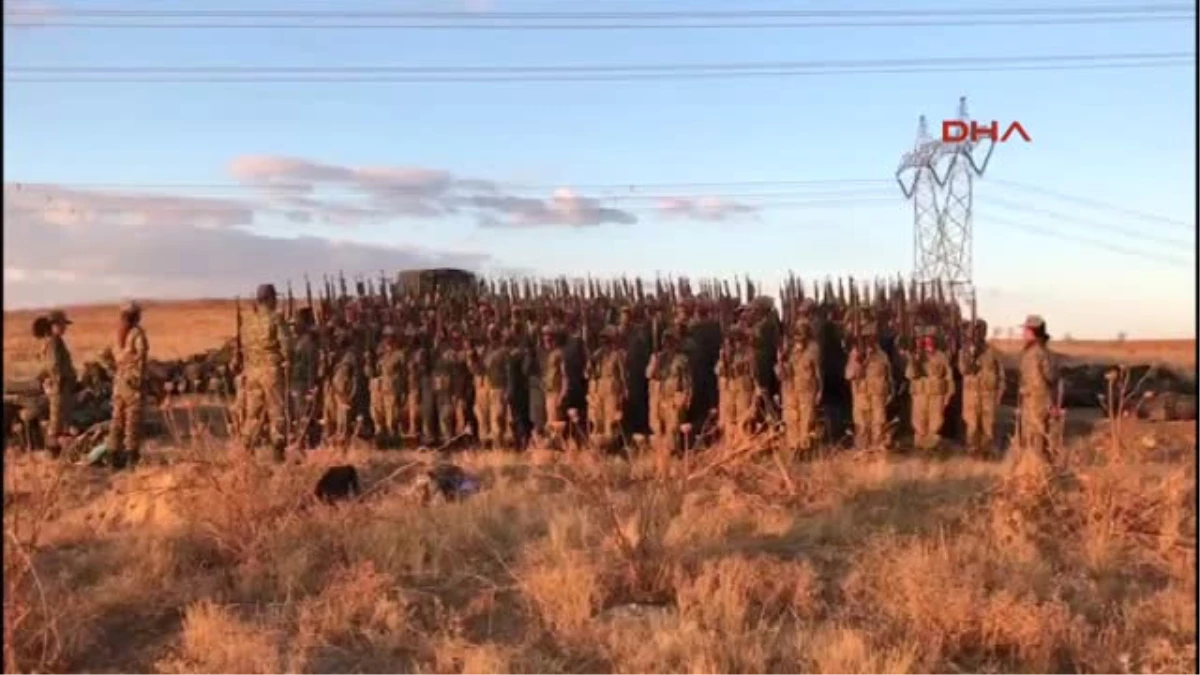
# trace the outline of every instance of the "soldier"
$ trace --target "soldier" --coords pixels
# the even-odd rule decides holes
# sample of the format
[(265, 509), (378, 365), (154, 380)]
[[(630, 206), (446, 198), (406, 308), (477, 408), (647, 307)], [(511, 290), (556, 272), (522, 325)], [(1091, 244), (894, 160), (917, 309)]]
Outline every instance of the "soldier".
[(788, 444), (793, 450), (806, 451), (811, 448), (814, 440), (816, 422), (823, 389), (822, 365), (819, 347), (814, 338), (811, 322), (803, 314), (794, 324), (793, 342), (780, 366), (779, 376), (783, 397), (785, 428)]
[(315, 318), (310, 307), (298, 309), (296, 324), (296, 335), (293, 343), (290, 392), (292, 407), (291, 420), (297, 420), (299, 438), (303, 439), (306, 446), (314, 445), (315, 439), (318, 397), (318, 387), (320, 371), (320, 349), (315, 333)]
[(460, 353), (456, 336), (447, 338), (435, 345), (436, 354), (433, 366), (433, 390), (437, 420), (442, 442), (446, 443), (456, 438), (463, 432), (465, 406), (460, 392), (464, 386)]
[(434, 435), (432, 383), (431, 363), (428, 351), (421, 335), (414, 332), (410, 337), (412, 346), (408, 354), (406, 386), (408, 433), (417, 439), (418, 443), (423, 445), (429, 443)]
[(647, 369), (647, 376), (656, 382), (653, 398), (657, 398), (657, 409), (651, 411), (652, 426), (660, 468), (665, 468), (665, 461), (676, 449), (681, 431), (689, 431), (683, 428), (691, 401), (692, 393), (692, 382), (690, 366), (686, 353), (681, 349), (678, 333), (668, 330), (663, 336), (662, 349), (652, 357)]
[(954, 392), (953, 372), (949, 357), (944, 350), (938, 348), (935, 335), (930, 331), (921, 338), (918, 353), (909, 358), (905, 368), (905, 376), (910, 382), (911, 402), (911, 421), (914, 432), (914, 442), (917, 448), (924, 450), (933, 450), (938, 446), (946, 409)]
[(358, 360), (352, 337), (342, 332), (339, 337), (340, 356), (333, 369), (329, 383), (326, 399), (326, 407), (324, 424), (326, 441), (347, 448), (353, 436), (354, 407), (358, 394), (357, 390), (360, 384)]
[(1060, 378), (1057, 360), (1046, 346), (1050, 338), (1046, 331), (1045, 321), (1038, 315), (1029, 315), (1024, 324), (1024, 346), (1019, 365), (1019, 384), (1020, 448), (1023, 453), (1044, 461), (1049, 459), (1049, 421), (1052, 414), (1057, 412), (1057, 405), (1054, 397)]
[(616, 343), (618, 332), (615, 327), (607, 326), (601, 331), (601, 345), (591, 362), (588, 377), (588, 415), (591, 425), (593, 441), (599, 444), (608, 444), (621, 435), (624, 400), (627, 389), (625, 365), (627, 357), (625, 351)]
[(64, 339), (67, 328), (72, 323), (62, 311), (54, 310), (47, 317), (51, 329), (41, 344), (42, 385), (48, 401), (49, 416), (45, 437), (47, 448), (54, 457), (59, 456), (68, 431), (72, 412), (72, 404), (77, 386), (77, 376), (70, 353)]
[(149, 349), (147, 337), (140, 323), (142, 309), (135, 303), (130, 303), (121, 310), (116, 342), (112, 350), (116, 365), (112, 396), (112, 416), (106, 445), (111, 455), (113, 469), (136, 466), (140, 462), (141, 430), (144, 402), (146, 367)]
[(395, 328), (389, 324), (382, 328), (382, 354), (380, 360), (380, 374), (376, 379), (376, 401), (373, 405), (376, 440), (380, 447), (389, 447), (399, 441), (401, 429), (400, 421), (401, 411), (405, 409), (405, 380), (407, 373), (406, 353), (398, 343)]
[(755, 372), (757, 354), (746, 333), (738, 328), (731, 332), (729, 348), (731, 353), (724, 357), (725, 364), (718, 366), (722, 370), (725, 381), (725, 396), (722, 400), (723, 416), (721, 423), (722, 432), (730, 441), (737, 442), (743, 439), (755, 415), (755, 397), (756, 393)]
[(963, 415), (966, 445), (971, 451), (985, 455), (993, 454), (995, 447), (996, 412), (1003, 396), (1005, 377), (1003, 366), (995, 350), (987, 343), (987, 323), (980, 319), (975, 322), (970, 341), (959, 353), (959, 369), (963, 377)]
[(243, 322), (243, 344), (245, 363), (245, 403), (246, 427), (243, 431), (243, 442), (247, 449), (253, 448), (266, 422), (275, 461), (282, 462), (285, 457), (286, 440), (285, 403), (287, 360), (291, 351), (286, 327), (277, 309), (277, 293), (273, 284), (262, 284), (257, 288), (255, 310)]
[(892, 367), (885, 353), (879, 345), (873, 323), (868, 321), (861, 329), (859, 339), (851, 350), (845, 372), (845, 379), (850, 382), (855, 443), (860, 449), (873, 448), (887, 449), (890, 442), (888, 431), (887, 404), (892, 392)]
[(476, 379), (475, 402), (475, 413), (478, 426), (478, 439), (482, 444), (498, 448), (509, 441), (510, 420), (508, 403), (511, 390), (510, 371), (511, 349), (501, 341), (501, 330), (493, 323), (487, 329), (488, 345), (480, 358), (472, 358)]
[(553, 327), (547, 325), (543, 330), (543, 342), (545, 350), (544, 360), (541, 365), (541, 388), (544, 398), (545, 424), (551, 438), (560, 439), (564, 431), (566, 418), (565, 413), (566, 400), (569, 384), (561, 336)]

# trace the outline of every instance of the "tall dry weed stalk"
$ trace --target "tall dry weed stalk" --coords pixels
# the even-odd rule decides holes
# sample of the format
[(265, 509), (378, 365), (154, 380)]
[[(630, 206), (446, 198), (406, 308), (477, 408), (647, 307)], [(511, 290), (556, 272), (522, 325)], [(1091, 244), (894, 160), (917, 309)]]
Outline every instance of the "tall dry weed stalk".
[(59, 465), (47, 482), (36, 481), (19, 487), (27, 489), (19, 491), (16, 486), (5, 485), (4, 534), (4, 638), (5, 672), (45, 672), (55, 670), (60, 664), (63, 648), (57, 609), (50, 602), (46, 582), (38, 570), (37, 559), (42, 547), (42, 532), (59, 507), (66, 465)]

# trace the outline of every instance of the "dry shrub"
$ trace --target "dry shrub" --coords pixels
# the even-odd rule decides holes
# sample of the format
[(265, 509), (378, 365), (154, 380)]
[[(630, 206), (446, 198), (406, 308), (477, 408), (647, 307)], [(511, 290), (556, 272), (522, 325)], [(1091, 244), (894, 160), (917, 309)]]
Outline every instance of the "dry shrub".
[(283, 636), (277, 628), (240, 618), (231, 608), (202, 600), (187, 608), (180, 637), (179, 653), (157, 664), (161, 672), (170, 673), (208, 672), (213, 673), (282, 673), (287, 663), (283, 653)]
[(919, 672), (923, 647), (917, 640), (910, 638), (903, 640), (900, 645), (891, 647), (877, 645), (865, 631), (835, 624), (816, 628), (802, 633), (795, 644), (797, 671), (820, 673), (900, 673)]
[(842, 589), (857, 611), (873, 611), (887, 623), (887, 634), (915, 639), (922, 644), (920, 669), (940, 669), (950, 664), (969, 669), (989, 669), (1015, 663), (1043, 672), (1057, 672), (1070, 667), (1071, 648), (1076, 644), (1080, 623), (1062, 603), (1055, 598), (1040, 599), (1030, 590), (999, 589), (1013, 568), (1004, 566), (1001, 552), (963, 542), (879, 539), (859, 556)]
[(816, 615), (819, 605), (819, 580), (813, 568), (808, 563), (778, 560), (764, 556), (753, 557), (734, 555), (704, 562), (693, 576), (682, 574), (676, 585), (676, 598), (681, 616), (697, 622), (701, 627), (731, 635), (777, 625), (786, 619), (811, 618)]

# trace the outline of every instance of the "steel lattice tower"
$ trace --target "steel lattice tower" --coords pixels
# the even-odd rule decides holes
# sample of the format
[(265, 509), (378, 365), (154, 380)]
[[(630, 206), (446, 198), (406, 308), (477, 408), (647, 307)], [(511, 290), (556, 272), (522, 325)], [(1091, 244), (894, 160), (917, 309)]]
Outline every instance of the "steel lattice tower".
[[(946, 142), (930, 136), (926, 118), (923, 114), (919, 119), (917, 137), (913, 149), (903, 155), (895, 176), (905, 197), (913, 202), (914, 227), (913, 234), (914, 277), (920, 283), (942, 282), (950, 287), (957, 297), (965, 299), (973, 292), (972, 275), (973, 233), (972, 228), (973, 180), (984, 174), (995, 146), (995, 140), (989, 139), (989, 145), (981, 163), (976, 162), (975, 157), (980, 144), (969, 139), (962, 142)], [(970, 124), (965, 97), (959, 100), (958, 119)]]

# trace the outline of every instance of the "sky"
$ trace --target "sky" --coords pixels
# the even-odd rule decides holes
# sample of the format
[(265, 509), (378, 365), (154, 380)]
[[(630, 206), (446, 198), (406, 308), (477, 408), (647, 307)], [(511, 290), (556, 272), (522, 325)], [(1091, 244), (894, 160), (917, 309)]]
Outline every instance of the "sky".
[[(896, 9), (897, 3), (844, 0), (428, 0), (247, 0), (223, 4), (162, 0), (5, 0), (4, 193), (4, 307), (10, 309), (128, 299), (248, 295), (259, 282), (438, 265), (502, 274), (751, 276), (772, 286), (791, 270), (804, 279), (908, 275), (914, 268), (914, 207), (893, 178), (902, 157), (915, 144), (918, 115), (927, 114), (934, 135), (965, 95), (973, 119), (1020, 122), (1032, 139), (998, 144), (984, 174), (972, 182), (973, 277), (980, 313), (995, 326), (1017, 325), (1030, 312), (1045, 316), (1052, 333), (1077, 337), (1194, 338), (1196, 296), (1195, 25), (1190, 21), (1006, 25), (880, 26), (731, 28), (634, 30), (442, 30), (332, 28), (348, 19), (267, 18), (308, 28), (229, 28), (241, 18), (95, 19), (72, 16), (81, 9), (342, 12), (381, 10), (469, 12), (463, 23), (511, 12), (732, 12)], [(466, 81), (339, 81), (203, 81), (113, 82), (112, 68), (548, 67), (870, 61), (1187, 52), (1194, 60), (1168, 68), (917, 72), (888, 62), (872, 72), (723, 78)], [(1088, 2), (965, 0), (955, 3), (912, 1), (904, 9), (1089, 6)], [(206, 28), (59, 25), (94, 22), (208, 22)], [(56, 83), (20, 68), (100, 68)], [(14, 26), (8, 9), (26, 11)]]

